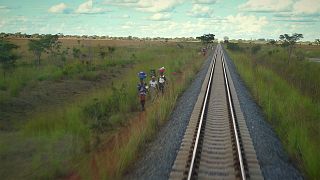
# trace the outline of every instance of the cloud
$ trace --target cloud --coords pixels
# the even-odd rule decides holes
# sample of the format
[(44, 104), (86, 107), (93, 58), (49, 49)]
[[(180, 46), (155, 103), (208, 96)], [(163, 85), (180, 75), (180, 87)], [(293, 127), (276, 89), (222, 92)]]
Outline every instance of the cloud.
[(106, 11), (106, 10), (101, 8), (97, 8), (93, 7), (93, 0), (87, 0), (87, 1), (79, 5), (79, 6), (75, 11), (75, 13), (82, 14), (92, 14), (105, 13)]
[(62, 3), (54, 5), (48, 9), (49, 12), (54, 13), (61, 13), (65, 11), (67, 7), (67, 5), (65, 3)]
[(183, 2), (183, 0), (147, 0), (139, 0), (137, 9), (141, 11), (148, 12), (165, 12), (172, 11), (175, 7)]
[(7, 9), (7, 6), (0, 6), (0, 10)]
[(239, 9), (244, 11), (263, 12), (277, 12), (286, 11), (290, 10), (293, 2), (292, 0), (280, 0), (282, 1), (274, 0), (262, 0), (264, 1), (258, 0), (248, 0), (247, 2), (239, 6)]
[(196, 4), (214, 4), (218, 1), (216, 0), (193, 0), (193, 3)]
[(6, 22), (5, 20), (1, 20), (0, 18), (0, 28), (5, 27), (3, 26), (7, 23)]
[(169, 13), (156, 13), (149, 18), (150, 20), (159, 21), (165, 21), (170, 19), (171, 17)]
[(237, 16), (230, 15), (226, 17), (226, 20), (230, 27), (233, 26), (234, 26), (236, 31), (240, 33), (253, 33), (260, 32), (264, 26), (268, 24), (269, 23), (266, 17), (258, 17), (251, 15), (247, 16), (239, 14), (235, 15)]
[(134, 27), (132, 26), (136, 25), (132, 22), (130, 21), (128, 21), (124, 23), (121, 27), (123, 29), (130, 29)]
[(152, 13), (167, 12), (172, 11), (176, 6), (184, 2), (186, 0), (118, 0), (114, 1), (110, 0), (105, 1), (105, 3), (106, 4), (107, 4), (119, 6), (125, 6), (134, 8), (137, 10), (144, 12), (154, 12)]
[(285, 18), (283, 17), (278, 18), (274, 18), (271, 20), (276, 21), (290, 22), (299, 23), (306, 23), (317, 22), (320, 20), (313, 18), (298, 17), (292, 16), (290, 16)]
[(311, 14), (320, 13), (320, 4), (319, 0), (299, 0), (301, 1), (297, 1), (293, 6), (293, 11), (296, 13), (301, 14), (299, 13), (306, 14)]
[(4, 6), (0, 5), (0, 14), (1, 12), (6, 13), (10, 11), (10, 9), (6, 6)]
[(212, 16), (213, 10), (212, 10), (207, 6), (203, 6), (198, 4), (194, 4), (192, 7), (191, 11), (189, 11), (188, 15), (196, 17), (207, 18)]

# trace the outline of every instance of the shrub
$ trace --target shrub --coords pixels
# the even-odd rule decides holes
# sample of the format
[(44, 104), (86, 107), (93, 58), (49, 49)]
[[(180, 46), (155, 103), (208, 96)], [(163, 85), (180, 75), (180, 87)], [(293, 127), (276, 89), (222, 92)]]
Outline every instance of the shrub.
[(257, 52), (261, 50), (261, 45), (254, 45), (251, 49), (251, 53), (253, 54), (257, 54)]
[(229, 49), (233, 51), (241, 51), (242, 50), (238, 44), (236, 43), (227, 43), (227, 49)]

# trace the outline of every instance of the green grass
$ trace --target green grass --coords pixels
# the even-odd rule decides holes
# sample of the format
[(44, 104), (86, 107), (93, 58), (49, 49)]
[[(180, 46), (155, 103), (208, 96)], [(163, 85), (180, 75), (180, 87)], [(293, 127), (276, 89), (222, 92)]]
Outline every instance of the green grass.
[[(17, 97), (24, 87), (29, 86), (29, 83), (33, 85), (40, 81), (55, 81), (61, 79), (80, 79), (93, 81), (97, 80), (97, 71), (103, 71), (120, 67), (124, 67), (129, 64), (134, 64), (137, 59), (136, 53), (138, 53), (145, 50), (138, 47), (117, 47), (112, 57), (108, 56), (103, 59), (99, 56), (98, 46), (94, 46), (93, 49), (94, 54), (92, 61), (88, 64), (79, 60), (74, 58), (70, 52), (66, 57), (66, 61), (64, 62), (58, 59), (51, 59), (43, 54), (41, 61), (42, 65), (38, 67), (35, 66), (33, 61), (34, 57), (28, 52), (20, 52), (21, 58), (17, 60), (17, 67), (10, 72), (7, 72), (5, 77), (3, 74), (3, 68), (0, 69), (0, 103), (13, 97)], [(85, 48), (80, 48), (83, 53), (89, 51)], [(85, 58), (86, 61), (89, 58)]]
[(271, 70), (276, 73), (287, 81), (291, 85), (300, 91), (303, 95), (308, 96), (314, 101), (320, 103), (320, 63), (311, 62), (308, 60), (309, 54), (307, 53), (311, 53), (315, 54), (320, 53), (320, 47), (316, 46), (297, 46), (294, 53), (289, 63), (288, 56), (286, 49), (278, 46), (262, 45), (262, 49), (256, 53), (252, 55), (251, 49), (256, 45), (252, 44), (239, 44), (242, 51), (249, 55), (252, 60), (256, 63), (261, 65)]
[[(301, 168), (310, 179), (319, 179), (320, 175), (319, 169), (320, 165), (320, 155), (318, 150), (320, 146), (319, 142), (320, 136), (319, 130), (320, 126), (320, 104), (311, 99), (311, 97), (305, 95), (289, 81), (281, 76), (268, 66), (267, 67), (253, 60), (252, 57), (243, 52), (236, 52), (228, 51), (237, 68), (238, 71), (260, 106), (261, 106), (268, 120), (272, 125), (279, 136), (287, 151), (296, 164)], [(265, 57), (264, 61), (269, 61), (270, 58)], [(320, 72), (316, 72), (313, 76), (314, 77)], [(270, 60), (271, 61), (266, 63), (271, 63), (275, 61)], [(276, 66), (279, 64), (275, 64), (272, 66)], [(286, 71), (286, 69), (281, 70)]]
[[(159, 99), (153, 106), (148, 107), (147, 121), (142, 131), (132, 130), (134, 133), (128, 144), (120, 148), (117, 154), (121, 154), (116, 175), (119, 176), (128, 166), (136, 156), (141, 146), (145, 143), (145, 139), (150, 139), (156, 131), (155, 126), (155, 120), (163, 122), (174, 107), (175, 99), (190, 80), (192, 76), (199, 67), (201, 63), (197, 54), (199, 48), (199, 44), (186, 44), (184, 48), (178, 48), (174, 45), (161, 45), (149, 46), (141, 48), (134, 48), (134, 59), (132, 59), (132, 54), (131, 50), (126, 51), (125, 46), (121, 49), (117, 49), (112, 61), (119, 59), (120, 66), (109, 63), (102, 62), (96, 68), (85, 73), (81, 72), (82, 78), (86, 78), (91, 80), (97, 77), (96, 70), (102, 67), (111, 67), (115, 72), (122, 66), (130, 63), (130, 67), (120, 79), (113, 79), (112, 86), (95, 90), (73, 102), (51, 110), (45, 113), (35, 114), (23, 123), (19, 124), (18, 131), (12, 136), (18, 141), (0, 141), (0, 148), (1, 156), (13, 155), (16, 154), (16, 163), (11, 163), (7, 160), (2, 162), (1, 169), (13, 169), (11, 174), (7, 175), (12, 177), (19, 178), (23, 177), (32, 179), (43, 178), (48, 179), (64, 176), (72, 170), (79, 169), (83, 173), (83, 177), (87, 177), (90, 170), (81, 169), (81, 162), (99, 147), (101, 141), (103, 141), (106, 134), (116, 131), (123, 126), (127, 124), (127, 120), (140, 109), (137, 94), (136, 86), (138, 82), (137, 73), (142, 70), (148, 73), (150, 69), (157, 69), (165, 65), (171, 91), (167, 93), (168, 97)], [(73, 74), (79, 72), (77, 64), (70, 63), (71, 68), (67, 70)], [(30, 142), (30, 148), (23, 152), (17, 152), (16, 146), (20, 149), (27, 145), (22, 142)], [(178, 78), (170, 72), (181, 72), (181, 83), (175, 83)], [(40, 73), (39, 77), (45, 76), (42, 80), (52, 76), (51, 72), (44, 75)], [(30, 154), (27, 161), (23, 154), (25, 153)], [(106, 178), (111, 175), (105, 174)], [(159, 106), (161, 110), (158, 113)], [(196, 60), (196, 63), (191, 61)], [(3, 135), (0, 140), (4, 138)]]

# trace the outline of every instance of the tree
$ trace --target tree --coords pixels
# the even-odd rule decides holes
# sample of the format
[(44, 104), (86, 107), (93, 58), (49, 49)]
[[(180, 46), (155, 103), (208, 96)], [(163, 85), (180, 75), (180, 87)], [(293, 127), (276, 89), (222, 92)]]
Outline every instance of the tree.
[(320, 45), (320, 39), (315, 39), (315, 44)]
[(229, 43), (229, 37), (225, 36), (224, 37), (224, 43)]
[(3, 76), (5, 79), (6, 73), (7, 71), (11, 69), (15, 66), (15, 62), (17, 58), (19, 57), (12, 52), (13, 50), (18, 48), (18, 46), (7, 41), (2, 39), (0, 39), (0, 60), (1, 66), (3, 70)]
[(81, 54), (81, 50), (77, 48), (74, 47), (72, 51), (73, 56), (75, 59), (79, 59)]
[(199, 37), (196, 37), (196, 39), (198, 39), (202, 41), (204, 45), (205, 44), (213, 43), (214, 39), (214, 36), (216, 35), (212, 34), (208, 33), (210, 34), (205, 34)]
[(107, 52), (105, 52), (104, 48), (100, 47), (100, 49), (99, 54), (102, 60), (104, 60), (107, 54)]
[(269, 39), (271, 40), (268, 40), (268, 44), (272, 45), (273, 47), (276, 43), (277, 42), (273, 39)]
[(50, 35), (45, 35), (40, 37), (40, 39), (33, 39), (29, 41), (29, 50), (32, 51), (36, 58), (36, 64), (39, 65), (40, 65), (40, 61), (42, 53), (46, 51), (52, 54), (57, 52), (56, 51), (56, 49), (59, 53), (60, 43), (59, 41), (58, 43), (58, 35), (52, 35), (48, 34)]
[(291, 35), (291, 36), (287, 34), (280, 35), (279, 38), (281, 42), (282, 40), (282, 46), (286, 48), (287, 48), (288, 52), (288, 63), (290, 63), (292, 53), (293, 53), (295, 46), (296, 42), (304, 37), (303, 36), (302, 34), (301, 34), (295, 33)]
[(33, 52), (33, 53), (36, 58), (36, 63), (34, 64), (39, 65), (40, 65), (40, 60), (42, 52), (44, 52), (45, 49), (44, 48), (41, 41), (40, 40), (36, 40), (32, 39), (34, 40), (30, 40), (28, 46), (29, 44), (29, 50)]
[(108, 52), (111, 59), (112, 59), (114, 51), (115, 51), (115, 47), (108, 47)]
[(45, 35), (42, 39), (46, 52), (50, 54), (52, 59), (56, 59), (58, 56), (62, 56), (62, 52), (60, 52), (61, 47), (61, 43), (62, 42), (58, 41), (59, 37), (59, 35), (52, 35), (48, 34), (50, 35)]

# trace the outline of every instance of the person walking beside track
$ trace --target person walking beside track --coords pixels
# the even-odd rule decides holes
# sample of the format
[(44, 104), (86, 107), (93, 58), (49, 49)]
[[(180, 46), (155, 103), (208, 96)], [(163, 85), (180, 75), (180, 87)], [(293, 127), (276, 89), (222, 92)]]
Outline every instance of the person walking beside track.
[(146, 77), (146, 73), (145, 73), (141, 71), (141, 72), (138, 73), (138, 75), (140, 79), (140, 81), (137, 86), (138, 90), (139, 97), (141, 106), (141, 110), (144, 111), (145, 109), (145, 104), (147, 91), (148, 87), (146, 83), (145, 84), (144, 80)]
[(155, 99), (157, 95), (158, 89), (158, 82), (156, 80), (154, 75), (152, 75), (151, 80), (149, 82), (150, 90), (149, 90), (151, 98), (152, 103)]
[(164, 66), (163, 68), (162, 66), (159, 70), (160, 75), (159, 76), (158, 80), (159, 84), (159, 89), (163, 95), (164, 92), (165, 85), (167, 82), (167, 80), (164, 74), (165, 70)]

